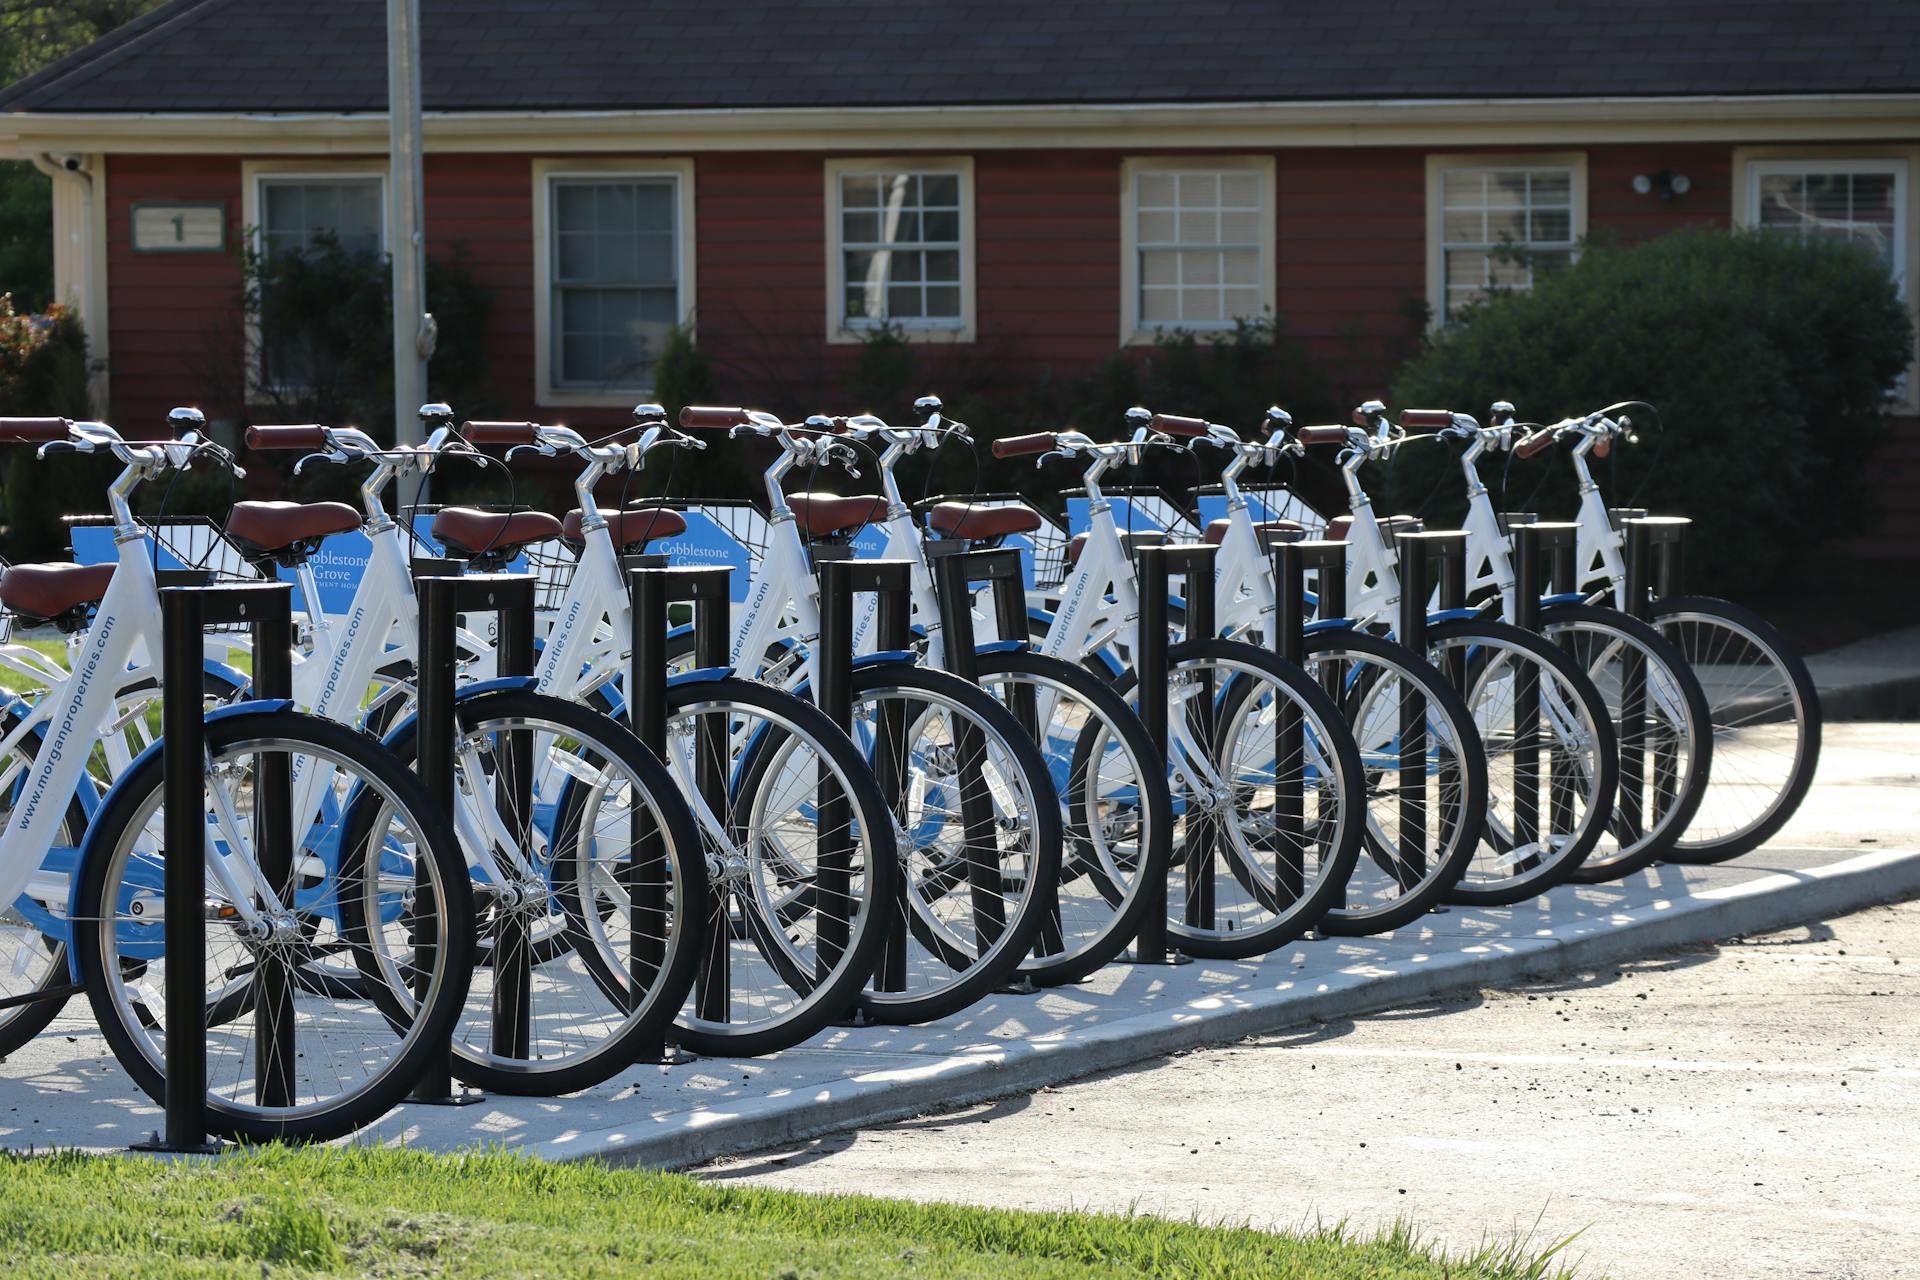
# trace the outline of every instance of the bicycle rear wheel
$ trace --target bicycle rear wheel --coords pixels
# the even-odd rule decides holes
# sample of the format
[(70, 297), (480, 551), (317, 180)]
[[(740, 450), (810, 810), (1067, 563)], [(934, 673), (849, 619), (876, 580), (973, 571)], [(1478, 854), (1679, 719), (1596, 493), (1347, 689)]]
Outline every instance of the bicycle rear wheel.
[(1305, 638), (1309, 670), (1338, 702), (1360, 748), (1368, 783), (1368, 817), (1363, 846), (1368, 856), (1358, 861), (1342, 905), (1329, 912), (1321, 926), (1329, 933), (1352, 935), (1389, 931), (1404, 925), (1438, 904), (1469, 870), (1486, 821), (1489, 771), (1481, 737), (1466, 703), (1431, 663), (1397, 643), (1351, 627), (1315, 630)]
[(888, 919), (880, 904), (895, 900), (900, 854), (890, 809), (855, 742), (806, 699), (761, 683), (728, 677), (676, 683), (668, 687), (668, 766), (693, 809), (710, 879), (695, 985), (670, 1034), (697, 1054), (752, 1057), (796, 1046), (850, 1011), (875, 964)]
[(1438, 624), (1429, 629), (1430, 652), (1451, 683), (1462, 690), (1481, 739), (1487, 763), (1489, 786), (1483, 840), (1448, 900), (1473, 905), (1507, 905), (1530, 898), (1568, 880), (1606, 834), (1617, 785), (1617, 750), (1606, 702), (1578, 665), (1541, 637), (1487, 617)]
[(1056, 891), (1031, 953), (1020, 966), (1019, 975), (1045, 987), (1077, 981), (1118, 956), (1135, 936), (1145, 900), (1142, 891), (1154, 876), (1165, 876), (1171, 840), (1172, 806), (1161, 755), (1130, 708), (1109, 682), (1074, 664), (1024, 651), (980, 654), (979, 684), (1021, 715), (1031, 714), (1034, 739), (1048, 762), (1065, 824), (1065, 842)]
[[(576, 703), (526, 689), (507, 689), (456, 697), (456, 798), (464, 849), (473, 877), (476, 960), (482, 939), (488, 944), (453, 1033), (453, 1072), (465, 1081), (494, 1092), (552, 1096), (587, 1089), (631, 1065), (640, 1051), (660, 1044), (693, 979), (706, 872), (692, 814), (666, 768), (619, 722)], [(365, 975), (401, 1017), (407, 1015), (404, 975), (377, 969)], [(341, 897), (346, 928), (371, 930), (379, 904), (363, 896)], [(484, 872), (474, 838), (484, 839), (502, 881)], [(394, 735), (403, 763), (415, 759), (417, 736)]]
[(1604, 699), (1614, 724), (1619, 760), (1619, 783), (1608, 833), (1572, 877), (1583, 883), (1595, 883), (1630, 875), (1669, 855), (1704, 799), (1714, 745), (1709, 710), (1702, 687), (1676, 649), (1651, 626), (1610, 607), (1568, 603), (1549, 606), (1542, 611), (1541, 632), (1586, 672)]
[[(1268, 651), (1236, 641), (1206, 640), (1177, 643), (1168, 649), (1169, 685), (1158, 695), (1169, 699), (1169, 772), (1175, 824), (1169, 868), (1168, 933), (1175, 947), (1195, 956), (1233, 959), (1263, 955), (1306, 934), (1335, 907), (1355, 867), (1366, 822), (1366, 781), (1357, 745), (1338, 708), (1305, 672)], [(1136, 674), (1129, 669), (1116, 684), (1137, 703)]]
[(1810, 673), (1777, 630), (1752, 611), (1727, 601), (1705, 596), (1674, 596), (1654, 602), (1652, 622), (1675, 647), (1703, 686), (1713, 727), (1713, 754), (1705, 795), (1694, 818), (1667, 855), (1676, 862), (1717, 864), (1762, 846), (1789, 821), (1804, 798), (1817, 770), (1823, 729), (1819, 701)]
[[(207, 724), (208, 868), (205, 901), (186, 905), (207, 915), (206, 954), (185, 959), (203, 969), (209, 1007), (237, 1001), (251, 1015), (207, 1028), (207, 1109), (213, 1130), (251, 1140), (334, 1138), (364, 1126), (402, 1100), (451, 1031), (471, 974), (472, 919), (467, 876), (453, 832), (421, 785), (390, 753), (346, 726), (289, 711), (262, 711), (222, 718)], [(152, 752), (124, 777), (88, 834), (73, 941), (95, 1017), (116, 1056), (140, 1088), (158, 1101), (164, 1095), (167, 966), (165, 940), (162, 757)], [(336, 860), (338, 892), (367, 895), (381, 904), (381, 928), (315, 939), (297, 912), (283, 908), (292, 885), (277, 886), (283, 909), (274, 909), (258, 887), (270, 883), (254, 857), (263, 764), (275, 760), (329, 770), (325, 811), (293, 822), (295, 875), (305, 864)], [(386, 972), (404, 973), (414, 997), (406, 1016), (396, 1017), (375, 992), (299, 981), (317, 948), (370, 952)], [(366, 840), (345, 839), (354, 816), (373, 812)], [(225, 886), (232, 878), (250, 890), (237, 896)]]

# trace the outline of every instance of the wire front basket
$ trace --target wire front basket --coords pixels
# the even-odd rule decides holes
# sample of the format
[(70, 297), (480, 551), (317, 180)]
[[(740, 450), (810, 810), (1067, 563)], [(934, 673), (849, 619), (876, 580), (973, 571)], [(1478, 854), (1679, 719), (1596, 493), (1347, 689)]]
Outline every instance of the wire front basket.
[[(261, 575), (215, 521), (203, 516), (170, 516), (160, 521), (139, 521), (150, 540), (149, 545), (157, 579), (162, 587), (227, 581), (248, 582), (260, 580)], [(112, 517), (103, 515), (65, 517), (76, 564), (105, 564), (117, 561)], [(248, 623), (209, 625), (209, 632), (247, 633)]]

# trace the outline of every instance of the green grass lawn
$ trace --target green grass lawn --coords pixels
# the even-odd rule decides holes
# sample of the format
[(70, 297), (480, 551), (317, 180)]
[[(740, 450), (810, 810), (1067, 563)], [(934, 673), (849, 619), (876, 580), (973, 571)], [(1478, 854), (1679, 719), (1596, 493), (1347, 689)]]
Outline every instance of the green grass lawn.
[(1495, 1246), (1470, 1255), (1442, 1256), (1402, 1229), (1364, 1240), (1335, 1229), (1291, 1235), (1178, 1223), (1152, 1217), (1003, 1211), (856, 1197), (802, 1196), (588, 1164), (552, 1165), (504, 1152), (446, 1157), (400, 1150), (268, 1148), (192, 1164), (69, 1154), (0, 1158), (0, 1260), (21, 1276), (236, 1276), (253, 1280), (271, 1274), (702, 1276), (781, 1278), (899, 1275), (954, 1277), (1349, 1277), (1382, 1280), (1511, 1278), (1565, 1275), (1550, 1252)]

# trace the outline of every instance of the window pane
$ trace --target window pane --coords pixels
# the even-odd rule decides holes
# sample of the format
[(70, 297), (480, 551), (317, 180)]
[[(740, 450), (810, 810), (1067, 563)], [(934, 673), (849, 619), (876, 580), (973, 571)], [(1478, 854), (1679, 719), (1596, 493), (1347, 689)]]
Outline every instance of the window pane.
[(318, 234), (330, 233), (350, 252), (381, 252), (384, 246), (380, 179), (267, 180), (261, 184), (262, 245), (269, 253), (306, 248)]
[(1196, 323), (1217, 323), (1224, 319), (1221, 297), (1217, 290), (1211, 288), (1189, 289), (1181, 290), (1182, 310), (1182, 320)]
[(1259, 253), (1255, 250), (1233, 250), (1218, 254), (1222, 279), (1230, 285), (1257, 288), (1259, 281)]
[(1138, 179), (1138, 203), (1143, 209), (1152, 207), (1169, 208), (1173, 206), (1176, 198), (1176, 189), (1174, 175), (1169, 173), (1142, 173)]
[(1212, 173), (1180, 173), (1177, 180), (1179, 202), (1182, 208), (1205, 207), (1217, 207), (1219, 200), (1219, 175)]
[(1892, 172), (1805, 172), (1792, 174), (1765, 173), (1760, 180), (1759, 222), (1762, 226), (1863, 245), (1893, 261), (1899, 231), (1895, 197), (1896, 178)]
[(583, 185), (562, 183), (556, 185), (554, 193), (554, 215), (556, 226), (564, 232), (591, 232), (595, 226), (593, 188)]
[(643, 283), (673, 283), (677, 278), (674, 237), (669, 234), (641, 234), (634, 239), (635, 265), (633, 279)]
[(1449, 312), (1491, 285), (1508, 288), (1530, 288), (1534, 273), (1527, 264), (1514, 260), (1513, 252), (1532, 262), (1541, 246), (1550, 246), (1562, 262), (1570, 259), (1569, 246), (1574, 235), (1572, 170), (1567, 168), (1449, 169), (1442, 174), (1441, 240), (1446, 247), (1444, 267)]
[(1141, 280), (1144, 285), (1172, 285), (1178, 282), (1178, 256), (1174, 251), (1156, 250), (1141, 253)]
[(1184, 206), (1178, 220), (1179, 241), (1185, 244), (1213, 244), (1219, 241), (1219, 216), (1211, 210), (1195, 212)]
[[(881, 174), (842, 174), (841, 238), (845, 320), (865, 325), (890, 321), (959, 320), (959, 288), (964, 266), (959, 249), (926, 247), (956, 245), (960, 239), (960, 177), (955, 173), (903, 171)], [(877, 251), (858, 246), (889, 245), (890, 249)]]
[(1220, 207), (1246, 210), (1257, 209), (1259, 202), (1258, 176), (1251, 172), (1228, 172), (1220, 175)]
[(888, 317), (894, 319), (919, 319), (922, 313), (920, 288), (916, 285), (902, 286), (895, 285), (887, 290)]
[(1141, 313), (1143, 322), (1149, 323), (1166, 324), (1177, 322), (1179, 318), (1177, 290), (1170, 288), (1145, 288), (1141, 294)]
[(1260, 241), (1260, 218), (1256, 211), (1223, 212), (1220, 221), (1220, 239), (1222, 243), (1252, 244)]
[(1259, 318), (1263, 312), (1259, 291), (1255, 289), (1241, 289), (1229, 288), (1226, 292), (1226, 301), (1228, 318), (1235, 319), (1246, 318), (1250, 319)]
[(923, 203), (928, 206), (939, 206), (957, 209), (959, 204), (959, 180), (956, 174), (931, 174), (923, 177), (922, 192)]
[(1138, 239), (1141, 243), (1173, 243), (1176, 238), (1176, 215), (1170, 211), (1142, 211), (1139, 216)]
[(1186, 285), (1204, 284), (1213, 285), (1221, 282), (1221, 254), (1210, 251), (1189, 251), (1180, 254), (1182, 283)]
[(858, 207), (877, 208), (881, 202), (881, 178), (877, 175), (845, 175), (842, 179), (842, 205), (849, 208)]

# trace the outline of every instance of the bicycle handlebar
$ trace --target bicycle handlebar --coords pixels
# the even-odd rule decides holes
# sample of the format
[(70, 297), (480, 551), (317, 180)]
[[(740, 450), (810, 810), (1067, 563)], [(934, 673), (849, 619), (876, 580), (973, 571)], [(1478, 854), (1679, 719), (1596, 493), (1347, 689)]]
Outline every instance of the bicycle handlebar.
[(13, 442), (38, 444), (66, 440), (69, 436), (70, 422), (61, 417), (0, 417), (0, 439)]
[(323, 450), (328, 447), (325, 427), (317, 424), (297, 425), (257, 425), (247, 428), (246, 442), (249, 449), (264, 451), (288, 451), (297, 450), (310, 452)]
[(530, 422), (470, 421), (463, 424), (460, 432), (473, 445), (494, 445), (515, 446), (533, 444), (537, 439), (537, 424)]
[(995, 457), (1002, 459), (1040, 454), (1054, 450), (1057, 446), (1057, 434), (1050, 431), (1025, 435), (1001, 438), (992, 442), (991, 451)]
[(1398, 425), (1404, 430), (1438, 430), (1453, 426), (1453, 413), (1448, 410), (1416, 409), (1403, 409), (1398, 416)]
[(1555, 431), (1551, 428), (1542, 428), (1513, 445), (1513, 452), (1516, 457), (1522, 459), (1530, 458), (1552, 445), (1555, 439)]
[(684, 406), (679, 414), (679, 425), (684, 430), (728, 430), (738, 426), (749, 425), (752, 421), (748, 411), (741, 407)]
[(1181, 416), (1155, 413), (1148, 424), (1153, 430), (1170, 435), (1191, 438), (1201, 438), (1209, 436), (1211, 432), (1211, 424), (1202, 419)]
[(1295, 438), (1301, 445), (1347, 444), (1349, 438), (1349, 428), (1339, 425), (1304, 426), (1295, 432)]

